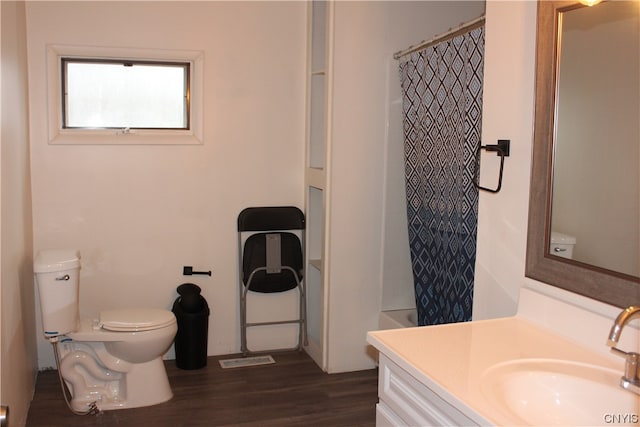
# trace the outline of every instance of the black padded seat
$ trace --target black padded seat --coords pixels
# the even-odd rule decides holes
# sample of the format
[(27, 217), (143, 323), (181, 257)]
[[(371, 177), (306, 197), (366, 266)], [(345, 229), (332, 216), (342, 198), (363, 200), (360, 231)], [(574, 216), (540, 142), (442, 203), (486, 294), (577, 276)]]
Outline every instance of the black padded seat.
[[(243, 260), (243, 282), (246, 287), (252, 272), (254, 271), (249, 290), (264, 293), (283, 292), (296, 288), (299, 280), (303, 280), (303, 266), (301, 242), (295, 234), (287, 232), (279, 233), (259, 233), (251, 235), (245, 242)], [(266, 268), (260, 268), (267, 266), (267, 241), (274, 238), (280, 238), (280, 253), (281, 265), (292, 269), (281, 269), (271, 272)], [(294, 272), (298, 275), (296, 279)]]

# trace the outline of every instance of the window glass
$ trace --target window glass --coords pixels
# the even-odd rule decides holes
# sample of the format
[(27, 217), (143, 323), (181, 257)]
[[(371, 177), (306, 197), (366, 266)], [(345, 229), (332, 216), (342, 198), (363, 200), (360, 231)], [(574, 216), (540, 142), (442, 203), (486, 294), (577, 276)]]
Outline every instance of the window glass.
[(189, 116), (189, 63), (136, 61), (122, 60), (102, 60), (71, 58), (61, 58), (62, 67), (63, 111), (63, 129), (190, 129)]

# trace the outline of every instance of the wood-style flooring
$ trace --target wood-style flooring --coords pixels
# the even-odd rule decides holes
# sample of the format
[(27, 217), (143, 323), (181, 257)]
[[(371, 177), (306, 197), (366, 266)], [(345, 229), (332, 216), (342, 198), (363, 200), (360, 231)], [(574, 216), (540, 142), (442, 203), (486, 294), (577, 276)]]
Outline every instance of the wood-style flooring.
[(35, 395), (28, 414), (27, 427), (72, 427), (76, 426), (133, 427), (250, 426), (282, 427), (291, 426), (375, 426), (375, 405), (377, 401), (377, 369), (339, 374), (326, 374), (303, 352), (272, 353), (276, 364), (228, 369), (221, 369), (217, 359), (227, 359), (235, 356), (209, 357), (205, 368), (194, 370), (182, 370), (176, 367), (174, 361), (165, 361), (169, 379), (174, 395), (170, 401), (155, 406), (102, 412), (96, 416), (76, 416), (69, 411), (63, 399), (56, 371), (42, 371), (38, 376)]

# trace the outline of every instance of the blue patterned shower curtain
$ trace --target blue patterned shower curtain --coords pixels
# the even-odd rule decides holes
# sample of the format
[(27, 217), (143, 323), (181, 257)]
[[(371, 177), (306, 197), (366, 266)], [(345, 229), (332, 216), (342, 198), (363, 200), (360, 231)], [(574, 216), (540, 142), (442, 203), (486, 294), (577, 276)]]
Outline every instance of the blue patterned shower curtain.
[(405, 168), (409, 237), (419, 326), (471, 320), (476, 248), (478, 191), (473, 184), (477, 148), (480, 144), (481, 124), (484, 39), (484, 25), (463, 34), (411, 54), (400, 61), (400, 72), (403, 95), (405, 154)]

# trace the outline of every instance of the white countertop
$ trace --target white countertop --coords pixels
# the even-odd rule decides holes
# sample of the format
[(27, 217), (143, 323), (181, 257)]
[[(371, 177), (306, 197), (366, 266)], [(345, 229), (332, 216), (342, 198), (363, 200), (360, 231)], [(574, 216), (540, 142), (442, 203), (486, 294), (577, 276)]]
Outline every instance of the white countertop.
[(368, 342), (417, 379), (479, 424), (516, 424), (517, 422), (496, 410), (481, 391), (482, 377), (486, 370), (499, 363), (517, 359), (535, 358), (564, 360), (602, 366), (623, 372), (624, 361), (604, 356), (580, 344), (520, 317), (505, 318), (452, 324), (368, 332)]

